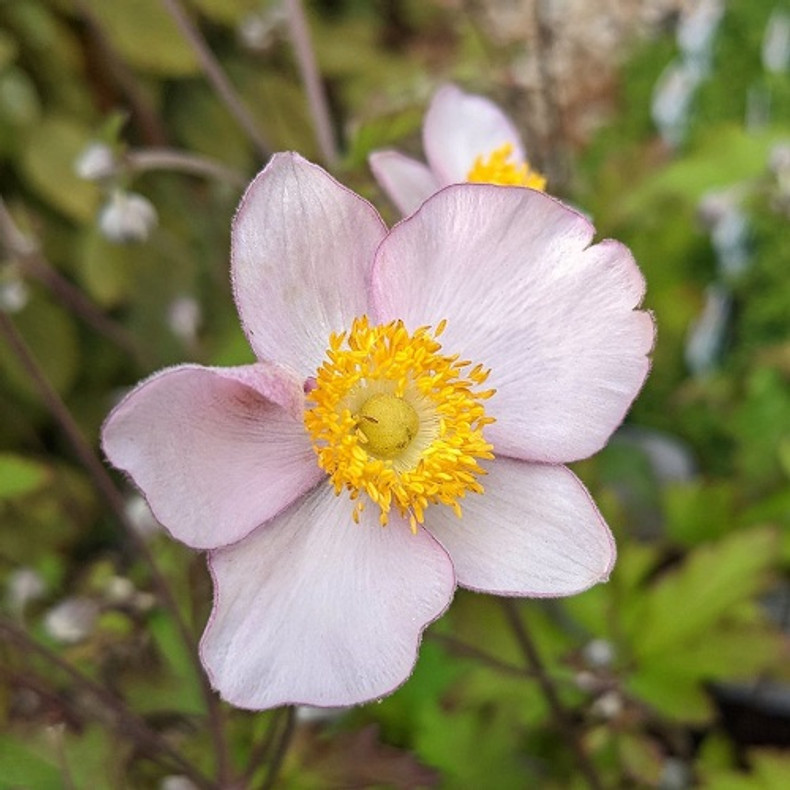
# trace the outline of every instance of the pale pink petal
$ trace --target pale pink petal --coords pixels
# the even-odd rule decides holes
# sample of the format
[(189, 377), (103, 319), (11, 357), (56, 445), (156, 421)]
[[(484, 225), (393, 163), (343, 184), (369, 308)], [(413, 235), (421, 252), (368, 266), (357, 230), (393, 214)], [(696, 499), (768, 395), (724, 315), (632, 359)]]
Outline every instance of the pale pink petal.
[(445, 350), (491, 368), (490, 385), (498, 391), (489, 403), (489, 411), (498, 421), (487, 430), (496, 453), (549, 463), (565, 462), (585, 457), (600, 449), (622, 419), (646, 378), (655, 329), (649, 314), (635, 310), (644, 295), (644, 281), (627, 248), (611, 240), (589, 247), (594, 230), (587, 220), (547, 195), (524, 188), (468, 184), (448, 187), (427, 201), (416, 214), (397, 225), (378, 250), (373, 279), (373, 298), (378, 322), (402, 318), (410, 329), (449, 320), (441, 339)]
[(526, 157), (519, 132), (507, 116), (496, 104), (485, 97), (466, 93), (450, 83), (438, 90), (433, 99), (426, 114), (423, 127), (423, 145), (428, 163), (442, 186), (465, 181), (478, 155), (488, 157), (495, 150), (509, 142), (513, 147), (513, 161), (523, 162)]
[(439, 189), (440, 185), (429, 168), (421, 162), (392, 150), (383, 150), (372, 153), (369, 157), (369, 165), (374, 176), (381, 187), (403, 215), (411, 214), (431, 195)]
[(607, 579), (615, 560), (615, 545), (610, 532), (587, 491), (577, 478), (565, 467), (535, 464), (504, 458), (498, 458), (489, 465), (489, 474), (482, 479), (484, 494), (467, 496), (462, 502), (463, 514), (460, 520), (447, 507), (432, 507), (427, 513), (426, 526), (451, 555), (459, 586), (500, 595), (547, 597), (572, 595)]
[(313, 374), (324, 356), (330, 333), (348, 330), (353, 318), (367, 312), (366, 288), (373, 253), (387, 230), (372, 205), (345, 188), (319, 167), (294, 154), (277, 154), (249, 187), (239, 207), (232, 229), (232, 279), (237, 306), (250, 343), (259, 358), (284, 363), (306, 377)]
[(264, 363), (238, 368), (211, 368), (184, 366), (164, 370), (140, 384), (112, 411), (103, 428), (103, 448), (110, 462), (129, 474), (145, 495), (157, 519), (181, 542), (196, 548), (214, 548), (235, 542), (275, 515), (316, 484), (322, 477), (302, 422), (303, 393), (301, 384), (276, 366)]
[(285, 513), (238, 544), (209, 554), (215, 589), (214, 609), (201, 643), (201, 657), (212, 684), (228, 702), (242, 708), (261, 709), (287, 704), (346, 706), (378, 698), (403, 683), (412, 671), (423, 629), (446, 609), (455, 587), (451, 562), (439, 545), (422, 529), (414, 536), (401, 518), (392, 518), (385, 529), (378, 524), (377, 508), (370, 506), (363, 512), (360, 525), (352, 523), (352, 504), (346, 495), (336, 496), (328, 484), (317, 488)]

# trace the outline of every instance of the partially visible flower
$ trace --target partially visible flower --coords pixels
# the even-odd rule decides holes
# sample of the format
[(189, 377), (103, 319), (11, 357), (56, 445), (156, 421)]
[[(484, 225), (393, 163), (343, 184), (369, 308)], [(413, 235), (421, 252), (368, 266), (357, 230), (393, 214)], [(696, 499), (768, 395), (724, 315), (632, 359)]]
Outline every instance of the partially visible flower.
[(411, 214), (431, 195), (447, 185), (466, 181), (525, 186), (540, 190), (545, 189), (546, 179), (529, 166), (519, 132), (504, 112), (493, 102), (482, 96), (466, 93), (449, 83), (438, 90), (431, 101), (423, 123), (423, 148), (428, 165), (394, 150), (382, 150), (372, 153), (369, 158), (370, 167), (377, 181), (403, 215)]
[(620, 423), (647, 375), (655, 328), (649, 314), (639, 310), (645, 283), (627, 248), (611, 240), (593, 244), (594, 228), (585, 218), (545, 194), (527, 189), (475, 184), (449, 185), (389, 232), (372, 206), (296, 155), (281, 154), (253, 181), (240, 205), (232, 230), (232, 282), (241, 321), (258, 362), (232, 369), (184, 365), (162, 371), (142, 383), (113, 410), (103, 429), (103, 448), (112, 463), (132, 476), (162, 524), (187, 545), (208, 551), (216, 598), (199, 653), (212, 683), (229, 702), (252, 710), (284, 704), (344, 706), (379, 698), (405, 681), (414, 665), (422, 631), (447, 608), (457, 586), (501, 595), (545, 597), (575, 594), (607, 578), (616, 557), (612, 536), (584, 486), (563, 464), (597, 453)]
[(99, 226), (102, 233), (108, 240), (118, 243), (142, 242), (147, 240), (158, 221), (156, 210), (151, 202), (141, 194), (116, 190), (112, 194), (109, 200), (100, 211), (99, 220)]
[(75, 173), (84, 180), (94, 181), (106, 178), (114, 174), (117, 167), (115, 156), (111, 147), (104, 143), (94, 141), (86, 146), (77, 158), (74, 164)]

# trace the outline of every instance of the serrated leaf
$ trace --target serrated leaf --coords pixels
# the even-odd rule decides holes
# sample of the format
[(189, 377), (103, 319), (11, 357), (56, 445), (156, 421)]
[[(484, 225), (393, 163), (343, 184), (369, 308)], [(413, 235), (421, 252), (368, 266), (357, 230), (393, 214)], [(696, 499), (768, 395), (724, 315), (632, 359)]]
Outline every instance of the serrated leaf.
[(641, 660), (647, 660), (666, 651), (673, 650), (709, 627), (735, 604), (752, 596), (765, 584), (765, 571), (773, 564), (778, 544), (774, 531), (762, 529), (739, 532), (717, 543), (694, 549), (681, 567), (667, 573), (651, 588), (643, 593), (644, 599), (633, 609), (629, 629), (634, 652)]
[(49, 469), (44, 465), (21, 456), (9, 453), (1, 453), (0, 458), (0, 500), (16, 498), (33, 492), (40, 488), (50, 478)]

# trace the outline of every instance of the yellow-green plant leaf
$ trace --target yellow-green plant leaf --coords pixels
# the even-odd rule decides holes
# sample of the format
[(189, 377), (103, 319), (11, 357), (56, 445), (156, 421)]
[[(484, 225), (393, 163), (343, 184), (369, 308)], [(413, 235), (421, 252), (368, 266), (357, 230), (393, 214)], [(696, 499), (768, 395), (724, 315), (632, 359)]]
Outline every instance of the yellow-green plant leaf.
[(47, 467), (37, 462), (24, 457), (10, 453), (0, 453), (0, 500), (11, 499), (31, 493), (42, 487), (49, 478), (49, 471)]

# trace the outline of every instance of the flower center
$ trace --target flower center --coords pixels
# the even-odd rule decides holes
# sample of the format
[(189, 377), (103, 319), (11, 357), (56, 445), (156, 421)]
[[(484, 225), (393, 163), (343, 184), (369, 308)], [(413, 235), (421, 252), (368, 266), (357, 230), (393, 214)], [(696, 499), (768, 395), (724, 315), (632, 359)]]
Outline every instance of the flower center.
[(419, 416), (413, 407), (401, 397), (383, 393), (377, 393), (367, 400), (360, 409), (358, 417), (358, 428), (365, 438), (365, 448), (371, 455), (381, 458), (395, 458), (407, 448), (418, 432), (419, 426)]
[(527, 162), (510, 161), (515, 147), (510, 143), (506, 143), (489, 154), (487, 158), (482, 155), (477, 156), (472, 167), (467, 175), (467, 181), (472, 182), (524, 186), (543, 191), (546, 185), (546, 178), (536, 171), (531, 169)]
[(480, 390), (490, 373), (481, 366), (443, 353), (438, 338), (446, 325), (443, 320), (434, 331), (424, 326), (409, 334), (401, 321), (371, 327), (366, 316), (354, 320), (350, 332), (331, 335), (326, 359), (315, 375), (315, 386), (307, 393), (308, 405), (304, 420), (320, 465), (339, 495), (345, 489), (356, 503), (353, 515), (356, 522), (368, 499), (380, 508), (380, 523), (386, 526), (392, 508), (409, 520), (412, 532), (423, 522), (426, 508), (432, 504), (446, 504), (460, 517), (460, 501), (467, 493), (483, 493), (479, 478), (486, 473), (478, 462), (493, 458), (492, 447), (483, 437), (483, 427), (495, 421), (485, 414), (484, 402), (494, 394), (494, 389)]

